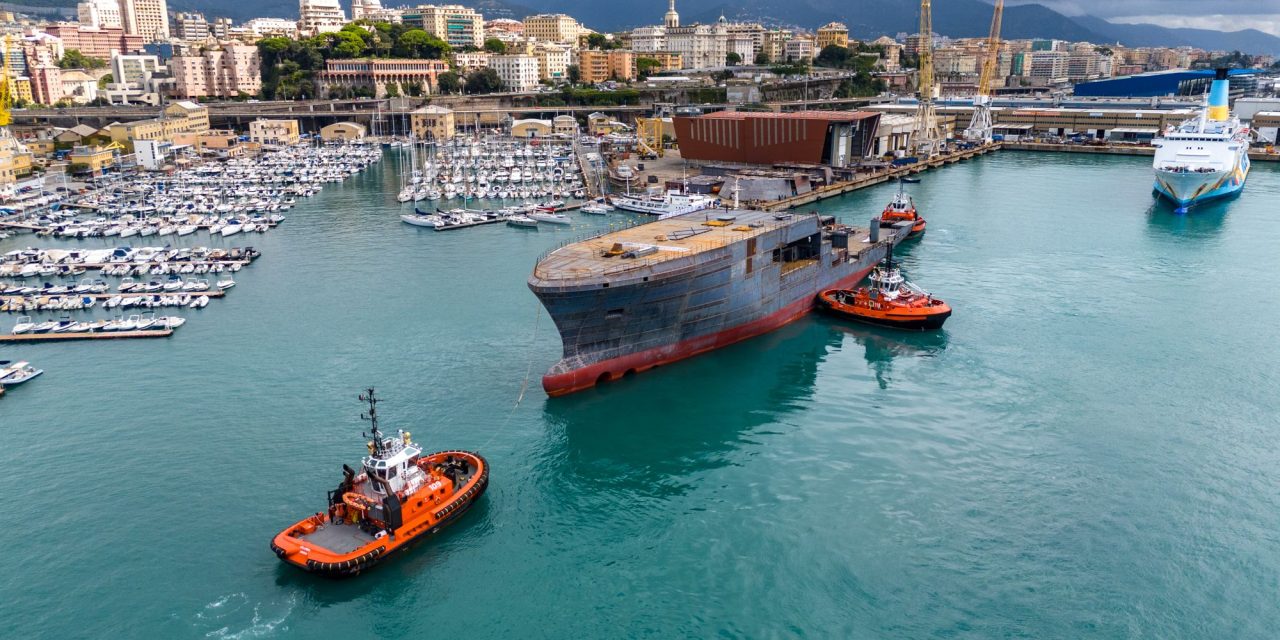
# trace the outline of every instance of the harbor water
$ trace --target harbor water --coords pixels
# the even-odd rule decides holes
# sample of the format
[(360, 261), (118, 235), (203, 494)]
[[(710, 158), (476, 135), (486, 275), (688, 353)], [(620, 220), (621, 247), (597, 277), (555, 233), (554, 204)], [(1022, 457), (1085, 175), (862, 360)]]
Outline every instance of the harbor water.
[[(0, 466), (5, 470), (0, 615), (8, 638), (307, 638), (429, 637), (443, 632), (489, 637), (874, 637), (1269, 638), (1280, 628), (1275, 600), (1280, 566), (1280, 332), (1267, 302), (1280, 287), (1280, 168), (1257, 162), (1242, 195), (1179, 215), (1151, 198), (1151, 159), (1003, 152), (925, 174), (910, 190), (930, 230), (898, 251), (907, 277), (950, 303), (956, 313), (937, 334), (902, 334), (811, 316), (757, 339), (568, 397), (546, 399), (538, 378), (559, 356), (559, 336), (524, 283), (538, 255), (560, 242), (631, 218), (577, 215), (574, 228), (526, 230), (497, 225), (439, 233), (400, 223), (395, 166), (388, 161), (300, 203), (277, 230), (253, 238), (189, 239), (192, 245), (255, 246), (263, 257), (236, 274), (238, 285), (167, 339), (4, 345), (0, 359), (30, 361), (47, 373), (0, 398)], [(320, 580), (279, 562), (267, 543), (281, 528), (325, 507), (325, 495), (364, 451), (358, 392), (376, 386), (384, 428), (409, 430), (426, 449), (473, 448), (492, 463), (491, 488), (474, 510), (434, 539), (354, 580)], [(822, 203), (818, 208), (863, 225), (887, 203), (895, 186), (883, 185)], [(108, 240), (60, 241), (24, 235), (0, 242), (0, 252), (28, 246), (111, 246)]]

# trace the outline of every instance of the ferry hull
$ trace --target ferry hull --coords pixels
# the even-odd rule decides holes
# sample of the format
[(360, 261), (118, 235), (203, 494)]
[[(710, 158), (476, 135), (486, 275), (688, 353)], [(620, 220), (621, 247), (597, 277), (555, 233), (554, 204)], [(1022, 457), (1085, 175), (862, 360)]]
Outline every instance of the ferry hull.
[(1158, 171), (1152, 188), (1157, 194), (1181, 208), (1185, 208), (1193, 204), (1238, 194), (1244, 187), (1250, 167), (1248, 159), (1246, 155), (1237, 169), (1229, 172), (1217, 172), (1209, 174), (1181, 173)]

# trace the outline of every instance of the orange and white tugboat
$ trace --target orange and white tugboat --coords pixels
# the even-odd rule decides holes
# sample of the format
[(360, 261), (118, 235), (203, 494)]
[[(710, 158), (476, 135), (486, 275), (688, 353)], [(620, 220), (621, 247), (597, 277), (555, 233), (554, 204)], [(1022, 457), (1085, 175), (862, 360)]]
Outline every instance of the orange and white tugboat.
[(331, 577), (345, 577), (359, 574), (394, 553), (437, 532), (455, 520), (478, 500), (487, 488), (489, 470), (485, 459), (476, 453), (464, 451), (446, 451), (425, 455), (411, 440), (410, 433), (402, 430), (392, 437), (385, 437), (379, 430), (374, 391), (371, 387), (360, 399), (369, 403), (368, 413), (361, 416), (372, 424), (367, 445), (369, 453), (364, 459), (359, 473), (343, 464), (344, 478), (335, 490), (329, 492), (327, 511), (311, 515), (290, 526), (275, 536), (270, 546), (281, 560), (308, 571)]
[(862, 322), (906, 330), (924, 331), (940, 329), (952, 312), (949, 305), (905, 280), (900, 271), (893, 263), (891, 254), (881, 264), (876, 266), (869, 277), (871, 286), (854, 289), (830, 289), (819, 294), (820, 306), (833, 314)]
[(925, 231), (926, 225), (926, 220), (919, 216), (913, 201), (903, 190), (903, 181), (899, 179), (899, 189), (892, 200), (882, 212), (880, 219), (880, 227), (892, 227), (902, 222), (909, 221), (913, 223), (907, 238), (916, 237)]

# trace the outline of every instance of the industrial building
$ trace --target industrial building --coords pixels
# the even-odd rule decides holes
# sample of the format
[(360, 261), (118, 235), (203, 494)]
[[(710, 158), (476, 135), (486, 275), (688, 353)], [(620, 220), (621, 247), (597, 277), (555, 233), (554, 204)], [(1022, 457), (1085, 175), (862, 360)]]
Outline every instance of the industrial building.
[[(1183, 69), (1154, 72), (1074, 84), (1074, 95), (1082, 97), (1148, 97), (1171, 96), (1196, 96), (1205, 94), (1215, 74), (1214, 69), (1200, 69), (1194, 70)], [(1229, 71), (1231, 78), (1232, 98), (1240, 97), (1248, 94), (1251, 86), (1256, 87), (1257, 79), (1253, 76), (1261, 70), (1234, 69)]]
[(800, 164), (844, 167), (858, 162), (871, 153), (880, 117), (880, 113), (864, 111), (810, 111), (785, 113), (767, 112), (737, 112), (725, 111), (692, 117), (676, 116), (673, 122), (682, 157), (688, 161), (754, 164)]

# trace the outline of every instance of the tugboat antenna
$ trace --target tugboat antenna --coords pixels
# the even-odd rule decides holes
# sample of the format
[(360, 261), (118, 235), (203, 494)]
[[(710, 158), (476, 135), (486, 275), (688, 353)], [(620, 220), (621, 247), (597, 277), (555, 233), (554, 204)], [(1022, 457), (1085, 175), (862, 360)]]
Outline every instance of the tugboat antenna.
[(367, 413), (362, 413), (361, 418), (371, 423), (371, 432), (376, 452), (381, 452), (383, 447), (381, 434), (378, 427), (378, 421), (376, 411), (376, 405), (378, 401), (375, 395), (374, 388), (370, 387), (365, 393), (358, 396), (359, 399), (369, 403), (369, 408)]

